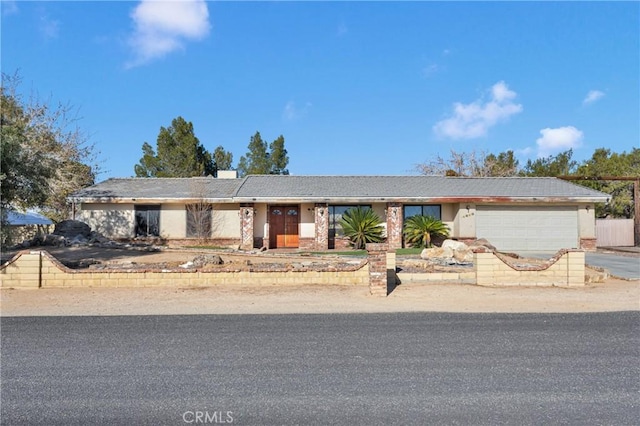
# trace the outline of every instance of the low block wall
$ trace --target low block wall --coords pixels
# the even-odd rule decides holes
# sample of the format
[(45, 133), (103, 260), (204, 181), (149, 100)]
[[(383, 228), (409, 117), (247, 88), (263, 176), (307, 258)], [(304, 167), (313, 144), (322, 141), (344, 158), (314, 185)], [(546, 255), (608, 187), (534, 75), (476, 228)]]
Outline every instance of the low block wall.
[[(393, 284), (395, 280), (395, 253), (387, 253), (387, 245), (369, 245), (369, 261), (348, 270), (337, 270), (317, 271), (312, 270), (242, 271), (165, 270), (74, 270), (63, 265), (45, 251), (22, 252), (0, 268), (0, 288), (107, 287), (200, 287), (220, 285), (286, 285), (305, 284), (336, 285), (368, 285), (372, 295), (386, 296), (389, 283)], [(585, 282), (585, 252), (578, 250), (561, 250), (553, 258), (539, 265), (522, 267), (515, 266), (492, 252), (474, 252), (476, 271), (462, 274), (448, 274), (444, 273), (400, 275), (401, 282), (444, 281), (457, 280), (471, 282), (475, 279), (476, 284), (486, 286), (583, 286)]]
[(475, 284), (476, 280), (476, 272), (432, 272), (430, 273), (397, 273), (397, 278), (401, 284), (416, 283), (423, 283), (427, 282), (432, 283), (454, 283)]
[(486, 286), (583, 286), (585, 282), (585, 255), (583, 251), (577, 250), (560, 250), (554, 257), (540, 265), (520, 267), (511, 265), (504, 259), (491, 252), (478, 252), (474, 253), (476, 272), (476, 284)]
[(4, 288), (41, 288), (86, 287), (200, 287), (220, 285), (287, 285), (302, 284), (341, 285), (360, 285), (365, 286), (369, 284), (369, 268), (367, 263), (352, 270), (332, 271), (312, 271), (298, 270), (276, 271), (230, 271), (226, 272), (191, 270), (107, 270), (95, 271), (70, 269), (63, 265), (45, 251), (33, 251), (31, 252), (22, 252), (0, 269), (0, 286)]

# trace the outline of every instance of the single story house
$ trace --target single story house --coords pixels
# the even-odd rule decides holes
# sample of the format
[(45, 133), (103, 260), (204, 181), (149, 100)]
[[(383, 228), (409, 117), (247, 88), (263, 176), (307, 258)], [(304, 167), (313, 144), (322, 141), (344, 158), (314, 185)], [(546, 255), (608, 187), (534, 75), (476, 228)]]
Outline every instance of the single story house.
[(477, 178), (430, 176), (308, 176), (254, 175), (238, 178), (199, 177), (189, 178), (113, 178), (76, 192), (69, 199), (73, 206), (74, 218), (88, 223), (92, 228), (111, 238), (161, 237), (176, 243), (204, 238), (213, 245), (239, 245), (244, 248), (294, 248), (320, 250), (345, 247), (349, 244), (341, 235), (339, 221), (343, 212), (355, 206), (369, 206), (380, 216), (386, 228), (387, 242), (391, 248), (403, 247), (402, 227), (405, 219), (418, 214), (435, 216), (449, 226), (451, 237), (463, 241), (486, 238), (501, 251), (556, 250), (563, 248), (595, 249), (595, 226), (594, 203), (608, 202), (607, 194), (555, 178)]

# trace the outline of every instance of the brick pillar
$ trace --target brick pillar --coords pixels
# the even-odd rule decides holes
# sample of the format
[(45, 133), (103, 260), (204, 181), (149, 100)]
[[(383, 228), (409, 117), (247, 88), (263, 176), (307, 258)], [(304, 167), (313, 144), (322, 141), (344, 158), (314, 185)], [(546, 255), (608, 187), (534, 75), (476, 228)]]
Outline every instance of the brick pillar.
[(324, 203), (316, 203), (314, 208), (315, 220), (315, 250), (328, 250), (329, 244), (329, 214), (328, 205)]
[(390, 249), (402, 248), (402, 228), (403, 226), (402, 203), (391, 202), (387, 204), (387, 242)]
[(244, 250), (250, 250), (254, 248), (254, 205), (251, 203), (247, 204), (241, 204), (240, 209), (241, 235), (241, 248)]
[(370, 243), (365, 245), (368, 253), (369, 271), (369, 287), (371, 295), (385, 297), (388, 295), (387, 283), (388, 278), (387, 273), (387, 258), (388, 244), (382, 243)]
[(483, 247), (479, 247), (473, 250), (474, 256), (474, 263), (476, 271), (476, 285), (491, 286), (496, 284), (494, 274), (494, 264), (496, 260), (495, 254), (489, 250)]

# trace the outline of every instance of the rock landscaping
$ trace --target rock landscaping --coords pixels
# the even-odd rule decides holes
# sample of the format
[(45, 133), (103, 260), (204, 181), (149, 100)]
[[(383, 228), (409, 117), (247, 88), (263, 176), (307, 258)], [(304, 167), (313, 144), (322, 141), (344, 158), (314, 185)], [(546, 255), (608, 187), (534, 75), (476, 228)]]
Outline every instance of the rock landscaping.
[[(235, 271), (343, 271), (360, 267), (367, 260), (359, 259), (355, 260), (339, 256), (320, 255), (303, 257), (297, 253), (275, 254), (267, 250), (244, 252), (233, 250), (214, 253), (191, 252), (187, 249), (173, 250), (144, 241), (124, 242), (113, 241), (94, 231), (85, 223), (73, 220), (67, 220), (57, 224), (54, 231), (50, 234), (38, 236), (13, 248), (19, 250), (42, 247), (50, 252), (59, 251), (59, 255), (54, 254), (63, 265), (76, 270), (128, 270), (132, 271), (149, 270), (191, 270), (227, 272)], [(469, 244), (449, 239), (444, 241), (441, 246), (424, 249), (419, 256), (414, 255), (398, 256), (396, 263), (396, 272), (414, 274), (443, 273), (462, 273), (474, 271), (474, 250), (481, 249), (497, 253), (503, 261), (518, 269), (537, 268), (548, 261), (541, 259), (524, 259), (514, 254), (498, 253), (495, 247), (485, 239), (479, 239)], [(8, 253), (3, 253), (3, 262), (9, 260)], [(157, 257), (148, 255), (152, 253), (158, 253)], [(107, 252), (112, 254), (103, 256)]]
[(442, 272), (470, 272), (473, 268), (473, 250), (479, 247), (483, 247), (495, 252), (495, 247), (490, 244), (486, 239), (480, 239), (475, 241), (469, 245), (459, 241), (448, 239), (443, 241), (440, 247), (425, 248), (417, 259), (415, 258), (400, 257), (398, 260), (398, 272), (419, 273)]
[(9, 250), (19, 250), (36, 247), (89, 247), (116, 248), (146, 251), (156, 251), (161, 250), (159, 246), (142, 241), (133, 243), (129, 242), (124, 243), (112, 240), (97, 232), (92, 230), (86, 223), (74, 220), (67, 220), (57, 223), (54, 230), (51, 234), (38, 235), (30, 240), (26, 240), (21, 243), (9, 248)]

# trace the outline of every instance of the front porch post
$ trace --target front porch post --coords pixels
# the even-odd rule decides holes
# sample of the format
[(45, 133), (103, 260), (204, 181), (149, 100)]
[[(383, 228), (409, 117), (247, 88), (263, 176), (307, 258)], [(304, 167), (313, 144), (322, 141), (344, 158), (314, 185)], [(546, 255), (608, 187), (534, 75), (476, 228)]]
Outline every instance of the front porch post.
[(254, 203), (244, 203), (240, 205), (241, 238), (241, 243), (240, 247), (244, 250), (252, 250), (254, 245)]
[(329, 223), (328, 204), (324, 203), (316, 203), (314, 208), (315, 224), (315, 242), (316, 250), (328, 250), (329, 244)]
[(387, 243), (390, 249), (402, 248), (402, 229), (403, 225), (402, 204), (397, 202), (389, 202), (387, 205)]

